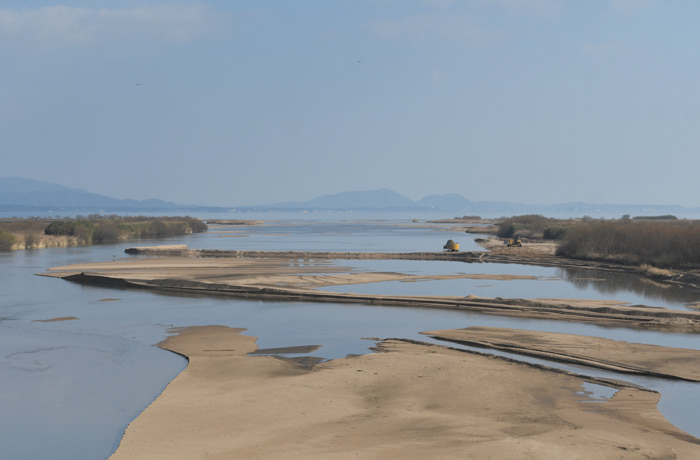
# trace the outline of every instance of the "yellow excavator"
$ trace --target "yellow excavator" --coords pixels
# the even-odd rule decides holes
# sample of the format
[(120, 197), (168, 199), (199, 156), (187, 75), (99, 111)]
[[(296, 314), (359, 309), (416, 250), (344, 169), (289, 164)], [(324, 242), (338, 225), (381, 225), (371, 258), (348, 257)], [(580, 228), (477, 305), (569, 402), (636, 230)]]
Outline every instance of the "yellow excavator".
[(507, 240), (506, 241), (507, 247), (522, 247), (522, 242), (520, 238), (511, 238)]
[(451, 239), (449, 239), (445, 245), (443, 247), (444, 250), (450, 252), (458, 252), (459, 250), (459, 243), (456, 242)]

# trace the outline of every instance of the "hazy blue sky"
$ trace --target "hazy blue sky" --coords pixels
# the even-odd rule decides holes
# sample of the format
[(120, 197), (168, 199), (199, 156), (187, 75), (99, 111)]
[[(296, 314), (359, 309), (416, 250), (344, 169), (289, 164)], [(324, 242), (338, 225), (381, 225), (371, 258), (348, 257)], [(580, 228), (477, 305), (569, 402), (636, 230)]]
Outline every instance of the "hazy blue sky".
[(326, 193), (390, 188), (415, 200), (429, 194), (458, 193), (472, 200), (502, 200), (538, 204), (569, 202), (700, 205), (700, 26), (700, 2), (693, 0), (275, 0), (179, 2), (161, 1), (3, 1), (0, 5), (0, 176), (19, 176), (58, 183), (120, 198), (159, 198), (186, 204), (238, 205), (307, 200)]

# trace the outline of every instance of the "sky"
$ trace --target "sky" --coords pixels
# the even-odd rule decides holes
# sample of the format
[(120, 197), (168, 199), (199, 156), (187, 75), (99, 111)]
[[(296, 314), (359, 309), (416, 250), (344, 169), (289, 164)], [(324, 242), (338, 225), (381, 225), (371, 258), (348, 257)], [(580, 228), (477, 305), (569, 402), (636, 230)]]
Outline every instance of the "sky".
[(572, 202), (699, 206), (700, 134), (700, 2), (694, 0), (244, 0), (190, 2), (122, 0), (61, 1), (2, 0), (0, 12), (0, 177), (17, 176), (70, 186), (118, 198), (158, 198), (182, 204), (237, 206), (308, 200), (324, 194), (388, 188), (416, 200), (432, 194), (458, 193), (470, 200), (549, 204)]

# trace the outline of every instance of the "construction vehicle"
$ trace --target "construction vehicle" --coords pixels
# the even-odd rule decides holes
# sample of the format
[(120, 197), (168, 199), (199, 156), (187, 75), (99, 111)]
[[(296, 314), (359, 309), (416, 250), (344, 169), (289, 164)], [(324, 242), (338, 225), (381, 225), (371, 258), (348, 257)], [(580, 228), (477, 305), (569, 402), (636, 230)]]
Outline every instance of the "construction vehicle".
[(456, 242), (451, 239), (449, 239), (445, 245), (443, 247), (444, 250), (450, 252), (458, 252), (459, 250), (459, 243)]
[(507, 247), (520, 247), (522, 246), (522, 242), (520, 238), (509, 238), (511, 239), (506, 240)]

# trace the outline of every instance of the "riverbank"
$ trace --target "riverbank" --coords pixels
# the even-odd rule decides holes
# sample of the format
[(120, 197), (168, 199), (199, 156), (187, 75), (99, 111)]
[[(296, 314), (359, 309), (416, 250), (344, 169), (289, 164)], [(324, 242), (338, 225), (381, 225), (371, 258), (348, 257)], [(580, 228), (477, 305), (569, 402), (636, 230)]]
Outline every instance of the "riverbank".
[[(159, 346), (188, 357), (189, 365), (129, 427), (112, 459), (273, 458), (487, 458), (693, 458), (700, 455), (700, 441), (670, 425), (656, 410), (657, 393), (616, 383), (606, 382), (507, 360), (443, 347), (392, 339), (381, 341), (373, 354), (329, 361), (308, 369), (290, 361), (267, 356), (245, 356), (256, 349), (255, 338), (239, 334), (243, 330), (215, 326), (186, 328)], [(603, 402), (592, 399), (585, 388), (592, 382), (617, 390), (612, 398)]]

